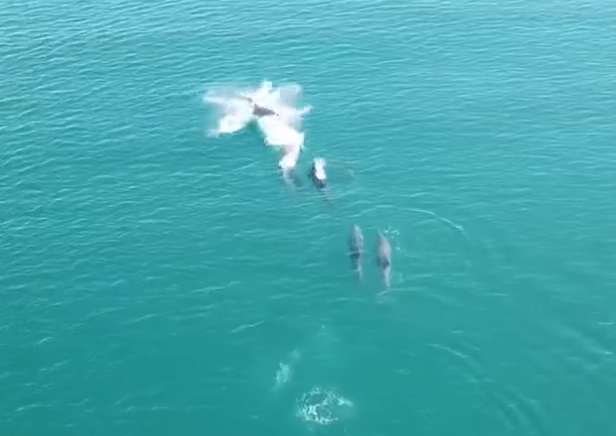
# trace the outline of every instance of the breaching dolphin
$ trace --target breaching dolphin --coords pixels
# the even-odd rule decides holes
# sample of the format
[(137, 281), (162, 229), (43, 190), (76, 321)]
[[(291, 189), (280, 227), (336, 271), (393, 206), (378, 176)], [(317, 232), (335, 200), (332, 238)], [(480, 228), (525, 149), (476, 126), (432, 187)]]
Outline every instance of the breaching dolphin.
[(326, 165), (326, 159), (318, 157), (313, 160), (311, 167), (309, 175), (314, 185), (319, 189), (324, 189), (327, 185), (327, 175), (325, 171)]
[(242, 97), (251, 104), (252, 108), (252, 114), (256, 117), (258, 118), (266, 116), (277, 116), (278, 114), (274, 111), (270, 109), (263, 106), (261, 106), (254, 102), (253, 98), (246, 96)]

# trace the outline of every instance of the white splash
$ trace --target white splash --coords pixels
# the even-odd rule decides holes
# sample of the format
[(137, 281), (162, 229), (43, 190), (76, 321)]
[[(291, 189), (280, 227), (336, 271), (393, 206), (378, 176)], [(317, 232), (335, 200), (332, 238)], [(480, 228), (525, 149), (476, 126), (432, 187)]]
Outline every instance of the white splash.
[[(218, 107), (220, 116), (214, 129), (210, 130), (210, 135), (215, 136), (237, 132), (252, 122), (256, 123), (262, 133), (266, 145), (280, 148), (282, 156), (278, 166), (285, 172), (294, 168), (304, 145), (305, 134), (301, 130), (302, 117), (310, 112), (311, 106), (296, 107), (297, 100), (301, 92), (301, 87), (295, 84), (285, 85), (274, 88), (272, 82), (265, 81), (257, 89), (216, 89), (208, 91), (204, 97), (204, 103)], [(255, 105), (261, 108), (272, 111), (274, 115), (255, 116), (253, 112)]]
[(324, 182), (327, 178), (325, 170), (327, 164), (325, 159), (323, 158), (318, 157), (313, 160), (314, 170), (315, 171), (314, 176), (319, 180), (323, 180)]
[(324, 425), (328, 425), (348, 416), (354, 405), (350, 400), (331, 391), (317, 386), (310, 391), (302, 395), (298, 401), (297, 416), (304, 421)]

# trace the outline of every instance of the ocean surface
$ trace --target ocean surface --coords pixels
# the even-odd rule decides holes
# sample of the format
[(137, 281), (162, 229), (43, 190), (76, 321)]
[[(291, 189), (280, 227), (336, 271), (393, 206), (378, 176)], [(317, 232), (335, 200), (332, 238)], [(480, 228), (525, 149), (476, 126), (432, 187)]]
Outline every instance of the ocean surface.
[[(363, 436), (614, 436), (616, 425), (616, 1), (517, 0), (417, 0), (277, 1), (7, 0), (0, 11), (0, 436), (163, 436), (266, 436), (336, 435)], [(202, 97), (212, 87), (257, 86), (263, 80), (301, 85), (301, 101), (313, 108), (304, 118), (305, 146), (297, 167), (302, 186), (286, 186), (276, 168), (278, 156), (253, 125), (231, 135), (209, 136), (214, 116)], [(364, 277), (360, 282), (351, 271), (346, 244), (352, 224), (359, 224), (365, 236)], [(373, 257), (377, 230), (388, 236), (393, 249), (391, 290), (386, 290)], [(328, 159), (327, 202), (306, 176), (312, 157)]]

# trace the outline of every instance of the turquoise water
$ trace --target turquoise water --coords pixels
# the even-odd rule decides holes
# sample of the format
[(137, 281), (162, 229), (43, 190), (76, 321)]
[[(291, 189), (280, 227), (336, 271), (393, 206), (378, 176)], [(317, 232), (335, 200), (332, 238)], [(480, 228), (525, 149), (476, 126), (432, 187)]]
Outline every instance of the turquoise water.
[[(33, 0), (2, 5), (0, 33), (0, 435), (384, 435), (614, 435), (616, 392), (616, 119), (616, 3), (605, 1), (347, 1), (239, 2), (110, 0), (78, 2)], [(331, 207), (327, 205), (307, 181), (297, 190), (287, 188), (276, 172), (277, 155), (265, 146), (254, 127), (215, 140), (205, 134), (212, 117), (202, 101), (203, 92), (215, 85), (257, 84), (263, 80), (299, 83), (312, 112), (305, 118), (306, 148), (299, 165), (302, 176), (312, 156), (325, 156), (329, 163)], [(392, 290), (385, 294), (371, 252), (378, 229), (388, 235), (394, 248)], [(367, 249), (364, 282), (355, 281), (346, 256), (346, 237), (354, 222), (363, 228)]]

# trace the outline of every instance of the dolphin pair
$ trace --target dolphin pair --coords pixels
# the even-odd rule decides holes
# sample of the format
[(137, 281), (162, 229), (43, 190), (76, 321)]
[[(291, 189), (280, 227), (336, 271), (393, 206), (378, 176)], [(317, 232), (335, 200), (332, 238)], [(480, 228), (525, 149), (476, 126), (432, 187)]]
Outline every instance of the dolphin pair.
[[(364, 238), (361, 230), (358, 225), (353, 225), (348, 240), (349, 256), (352, 268), (360, 279), (363, 275), (361, 262), (364, 249)], [(391, 246), (389, 241), (382, 233), (378, 232), (376, 246), (376, 261), (381, 271), (382, 276), (385, 283), (389, 289), (391, 280)]]

